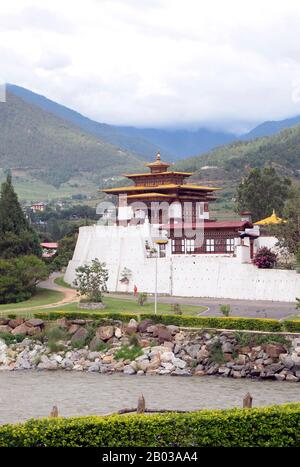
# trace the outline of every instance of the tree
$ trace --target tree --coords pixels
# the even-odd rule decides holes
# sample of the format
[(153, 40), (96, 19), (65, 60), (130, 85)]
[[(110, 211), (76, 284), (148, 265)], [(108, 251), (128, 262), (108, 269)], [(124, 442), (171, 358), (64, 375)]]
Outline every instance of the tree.
[(282, 215), (285, 202), (288, 198), (290, 193), (291, 181), (287, 178), (280, 177), (274, 168), (264, 168), (262, 169), (256, 168), (251, 170), (249, 174), (239, 185), (236, 192), (236, 211), (240, 212), (244, 210), (251, 211), (254, 221), (270, 216), (274, 208), (278, 215)]
[(291, 255), (296, 255), (300, 249), (300, 189), (294, 189), (291, 193), (290, 197), (286, 203), (283, 213), (284, 222), (277, 225), (272, 228), (273, 233), (277, 237), (279, 241), (278, 243), (280, 247), (286, 249)]
[(107, 290), (108, 271), (106, 268), (106, 264), (100, 262), (97, 258), (92, 261), (90, 265), (85, 265), (81, 266), (76, 269), (76, 278), (74, 284), (78, 291), (80, 295), (85, 295), (89, 301), (94, 302), (102, 302), (102, 292), (108, 291)]
[(49, 265), (51, 271), (60, 271), (62, 268), (67, 266), (69, 262), (72, 258), (76, 244), (78, 233), (72, 233), (74, 234), (63, 237), (58, 243), (58, 249), (57, 253), (54, 257), (49, 259)]
[(38, 282), (47, 278), (48, 274), (47, 268), (43, 261), (35, 256), (30, 255), (15, 258), (8, 260), (4, 259), (0, 259), (0, 303), (10, 303), (19, 302), (28, 299), (35, 293)]
[(38, 236), (30, 226), (20, 205), (12, 184), (11, 175), (8, 175), (6, 181), (1, 185), (0, 206), (0, 257), (9, 258), (13, 258), (20, 255), (34, 254), (40, 256), (41, 252)]

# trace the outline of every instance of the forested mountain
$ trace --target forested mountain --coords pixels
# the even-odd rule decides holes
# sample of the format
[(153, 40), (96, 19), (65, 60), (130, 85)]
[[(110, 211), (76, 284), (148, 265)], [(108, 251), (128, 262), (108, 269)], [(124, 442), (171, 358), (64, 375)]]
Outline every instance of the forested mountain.
[(79, 127), (86, 133), (88, 133), (134, 154), (138, 157), (147, 161), (152, 160), (155, 154), (159, 151), (163, 154), (165, 160), (174, 161), (192, 155), (203, 153), (215, 147), (235, 140), (236, 136), (228, 133), (201, 128), (195, 131), (189, 130), (180, 130), (149, 128), (140, 128), (120, 126), (115, 126), (97, 122), (86, 117), (77, 112), (55, 102), (43, 96), (21, 87), (9, 83), (6, 88), (12, 93), (29, 103), (55, 115)]
[(9, 169), (19, 169), (26, 170), (33, 178), (58, 187), (61, 184), (78, 175), (84, 176), (87, 180), (92, 179), (99, 184), (104, 178), (119, 175), (125, 171), (135, 169), (144, 169), (142, 162), (132, 154), (109, 143), (84, 132), (77, 127), (54, 115), (24, 100), (8, 91), (6, 103), (0, 103), (0, 168), (4, 170)]
[(241, 136), (240, 139), (245, 140), (249, 140), (265, 136), (270, 136), (279, 132), (284, 129), (290, 128), (299, 124), (300, 124), (300, 115), (295, 117), (278, 121), (266, 121), (262, 123), (254, 128), (249, 132)]
[[(56, 116), (61, 118), (70, 123), (77, 126), (85, 132), (122, 149), (137, 155), (140, 159), (147, 160), (152, 160), (155, 154), (161, 149), (160, 146), (142, 137), (139, 133), (132, 135), (126, 129), (122, 132), (122, 127), (119, 128), (111, 125), (94, 121), (67, 107), (57, 103), (43, 96), (19, 86), (8, 84), (7, 88), (9, 92), (21, 98), (25, 101)], [(171, 160), (173, 156), (165, 151), (164, 155), (166, 159)]]
[(212, 151), (197, 157), (192, 157), (178, 163), (176, 167), (186, 170), (196, 171), (199, 176), (208, 171), (218, 171), (223, 170), (227, 178), (233, 178), (241, 175), (251, 167), (262, 167), (268, 165), (272, 165), (280, 171), (290, 176), (298, 177), (300, 172), (300, 125), (286, 129), (275, 135), (268, 137), (264, 137), (249, 141), (237, 141), (228, 145), (217, 148)]

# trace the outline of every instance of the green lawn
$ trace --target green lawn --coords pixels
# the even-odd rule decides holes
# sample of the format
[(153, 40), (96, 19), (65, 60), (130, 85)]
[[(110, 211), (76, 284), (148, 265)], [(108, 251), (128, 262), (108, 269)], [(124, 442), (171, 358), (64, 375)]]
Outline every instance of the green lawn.
[(56, 303), (64, 298), (64, 294), (62, 292), (41, 288), (37, 288), (37, 293), (32, 297), (28, 300), (17, 303), (6, 304), (0, 305), (0, 311), (2, 312), (7, 310), (18, 309), (27, 307), (31, 307), (47, 305), (52, 303)]
[(69, 288), (67, 289), (72, 289), (73, 287), (69, 284), (64, 281), (63, 276), (61, 276), (54, 279), (54, 283), (62, 287)]
[[(104, 300), (106, 307), (102, 312), (121, 313), (154, 313), (154, 303), (152, 302), (147, 303), (143, 306), (139, 306), (135, 301), (128, 299), (120, 299), (105, 297)], [(84, 312), (86, 310), (80, 310), (77, 303), (72, 303), (67, 305), (56, 307), (47, 308), (38, 310), (34, 310), (34, 312), (60, 311), (80, 311)], [(184, 314), (191, 315), (196, 315), (206, 310), (205, 307), (198, 306), (194, 306), (182, 305), (181, 309)], [(158, 303), (157, 310), (158, 314), (167, 314), (172, 313), (172, 305), (170, 304)], [(98, 313), (101, 314), (101, 311)]]

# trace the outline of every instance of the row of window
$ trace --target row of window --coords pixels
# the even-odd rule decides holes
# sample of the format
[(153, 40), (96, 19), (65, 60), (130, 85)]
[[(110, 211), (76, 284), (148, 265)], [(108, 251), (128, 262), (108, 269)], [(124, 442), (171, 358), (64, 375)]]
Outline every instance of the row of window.
[[(234, 253), (234, 248), (235, 242), (234, 238), (220, 238), (222, 239), (206, 238), (204, 244), (200, 249), (201, 252), (205, 253)], [(197, 249), (195, 246), (195, 239), (172, 239), (172, 253), (178, 253), (176, 254), (185, 253), (194, 253)]]

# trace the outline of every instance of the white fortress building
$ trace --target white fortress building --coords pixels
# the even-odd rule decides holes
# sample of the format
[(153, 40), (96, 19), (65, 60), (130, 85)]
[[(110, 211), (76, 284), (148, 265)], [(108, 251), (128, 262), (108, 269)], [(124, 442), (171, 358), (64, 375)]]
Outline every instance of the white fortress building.
[(177, 296), (224, 298), (258, 300), (269, 300), (293, 302), (300, 293), (300, 275), (293, 270), (273, 269), (259, 269), (251, 263), (255, 252), (262, 246), (275, 247), (276, 238), (262, 235), (261, 225), (279, 221), (274, 212), (272, 217), (252, 225), (250, 213), (244, 212), (240, 220), (218, 221), (210, 219), (209, 203), (214, 201), (218, 188), (193, 184), (184, 181), (193, 174), (168, 170), (169, 164), (162, 162), (159, 153), (154, 162), (147, 165), (151, 172), (125, 175), (135, 184), (103, 190), (107, 194), (118, 196), (118, 204), (104, 203), (99, 209), (100, 219), (98, 224), (80, 228), (77, 242), (73, 257), (68, 266), (64, 277), (66, 282), (72, 284), (76, 274), (76, 268), (91, 261), (96, 258), (105, 263), (109, 271), (108, 291), (133, 292), (134, 288), (141, 292), (154, 293), (157, 278), (157, 293)]

